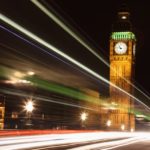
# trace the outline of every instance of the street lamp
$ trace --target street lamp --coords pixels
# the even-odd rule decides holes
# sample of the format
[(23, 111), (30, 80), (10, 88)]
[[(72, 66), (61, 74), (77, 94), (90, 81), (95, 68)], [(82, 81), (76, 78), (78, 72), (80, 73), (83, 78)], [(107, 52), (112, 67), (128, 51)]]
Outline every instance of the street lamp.
[(84, 112), (82, 113), (81, 113), (80, 117), (83, 129), (84, 127), (85, 129), (85, 121), (87, 120), (88, 116), (89, 115), (85, 112)]
[(25, 108), (25, 109), (27, 112), (28, 121), (27, 119), (27, 125), (31, 126), (32, 124), (31, 119), (30, 121), (32, 111), (34, 110), (33, 101), (30, 100), (26, 103)]
[(80, 117), (82, 121), (85, 121), (87, 119), (88, 115), (88, 114), (84, 112), (80, 114), (82, 115)]
[(125, 125), (123, 123), (121, 126), (121, 130), (124, 131), (125, 129)]
[(134, 129), (132, 128), (131, 127), (130, 132), (134, 132)]
[(108, 120), (106, 123), (107, 126), (110, 127), (112, 123), (111, 120)]
[(25, 106), (25, 108), (27, 112), (32, 113), (33, 109), (34, 109), (33, 104), (33, 102), (32, 101), (28, 101)]

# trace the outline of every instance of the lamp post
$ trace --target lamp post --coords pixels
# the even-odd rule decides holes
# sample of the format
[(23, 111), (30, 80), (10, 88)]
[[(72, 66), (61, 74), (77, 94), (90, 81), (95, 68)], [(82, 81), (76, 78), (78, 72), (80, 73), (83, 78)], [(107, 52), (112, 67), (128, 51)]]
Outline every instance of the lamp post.
[(109, 128), (110, 127), (112, 123), (111, 120), (108, 120), (106, 124)]
[(112, 122), (110, 119), (108, 120), (107, 120), (106, 124), (106, 128), (109, 132), (111, 130)]
[(82, 128), (85, 128), (85, 121), (87, 120), (88, 116), (89, 115), (85, 112), (81, 113), (80, 117), (81, 121), (81, 124)]
[(121, 130), (124, 131), (125, 129), (125, 125), (123, 123), (121, 126)]
[(31, 119), (30, 121), (32, 112), (34, 110), (33, 103), (30, 99), (26, 104), (25, 107), (26, 112), (27, 111), (28, 122), (27, 125), (31, 125)]
[(25, 106), (26, 111), (31, 113), (33, 111), (34, 107), (33, 106), (33, 102), (32, 101), (28, 101)]

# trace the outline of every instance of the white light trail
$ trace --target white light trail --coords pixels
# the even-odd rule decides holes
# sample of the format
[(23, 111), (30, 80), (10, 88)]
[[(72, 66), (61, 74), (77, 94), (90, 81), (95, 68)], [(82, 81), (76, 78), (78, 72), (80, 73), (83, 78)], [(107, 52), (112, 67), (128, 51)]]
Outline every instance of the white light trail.
[(63, 29), (68, 33), (82, 45), (86, 48), (94, 55), (105, 64), (108, 66), (109, 66), (109, 63), (104, 59), (100, 56), (99, 55), (99, 54), (94, 51), (89, 45), (84, 42), (82, 38), (81, 38), (76, 34), (66, 25), (51, 12), (49, 11), (51, 10), (46, 9), (41, 3), (36, 0), (32, 0), (30, 1), (34, 4), (48, 16)]
[[(3, 137), (0, 138), (0, 148), (4, 147), (8, 150), (8, 148), (13, 148), (13, 146), (14, 144), (14, 148), (19, 148), (35, 147), (48, 145), (61, 144), (65, 144), (74, 142), (80, 142), (89, 141), (105, 139), (111, 139), (116, 138), (129, 137), (129, 135), (125, 133), (124, 134), (112, 132), (114, 133), (112, 134), (100, 132), (82, 133), (82, 132), (80, 133), (63, 134), (59, 134), (43, 135), (25, 136), (11, 138)], [(41, 146), (40, 144), (41, 142)], [(10, 145), (11, 143), (12, 145)], [(30, 143), (27, 143), (28, 142)]]
[(26, 29), (10, 19), (1, 13), (0, 15), (0, 19), (4, 22), (10, 25), (11, 26), (24, 34), (35, 41), (46, 47), (50, 50), (58, 54), (62, 57), (63, 57), (80, 68), (97, 78), (103, 81), (108, 84), (109, 84), (122, 92), (134, 99), (144, 106), (149, 110), (150, 110), (150, 108), (145, 104), (137, 98), (132, 95), (124, 90), (120, 88), (114, 84), (110, 82), (103, 77), (98, 74), (81, 63), (77, 61), (68, 55), (62, 52), (62, 51), (50, 44), (39, 37)]
[[(93, 111), (96, 112), (96, 110), (90, 107), (81, 106), (73, 103), (68, 103), (59, 101), (53, 98), (38, 96), (33, 96), (33, 99), (35, 99), (48, 102), (59, 104), (67, 106), (81, 108), (87, 110)], [(29, 95), (29, 94), (24, 92), (18, 91), (20, 92), (16, 91), (12, 91), (8, 89), (0, 89), (0, 92), (2, 92), (6, 94), (14, 95), (17, 96), (15, 95), (23, 97), (28, 97)]]
[[(80, 37), (72, 30), (55, 15), (37, 0), (31, 0), (32, 3), (36, 6), (42, 11), (49, 17), (57, 24), (65, 31), (69, 34), (75, 39), (89, 51), (100, 60), (107, 66), (110, 67), (109, 63), (104, 59), (97, 53), (96, 53), (94, 49), (90, 46)], [(141, 93), (147, 98), (150, 100), (150, 97), (141, 90), (136, 86), (129, 81), (123, 77), (122, 77), (126, 82), (132, 86)]]
[(127, 145), (128, 145), (139, 142), (140, 140), (141, 142), (141, 138), (134, 137), (134, 138), (125, 139), (121, 140), (114, 141), (101, 143), (93, 144), (88, 145), (75, 148), (74, 148), (68, 150), (95, 150), (93, 149), (107, 150), (116, 148), (121, 147)]
[[(73, 145), (73, 147), (74, 147), (79, 144), (83, 144), (83, 143), (87, 146), (81, 146), (76, 148), (72, 148), (72, 150), (86, 150), (92, 148), (100, 148), (104, 150), (106, 150), (122, 146), (145, 140), (150, 140), (146, 137), (149, 137), (149, 133), (139, 133), (119, 132), (85, 132), (82, 131), (77, 133), (72, 133), (66, 134), (68, 133), (58, 134), (50, 134), (26, 136), (6, 137), (0, 137), (0, 149), (5, 149), (9, 150), (16, 149), (25, 149), (30, 148), (35, 149), (39, 147), (41, 148), (42, 147), (48, 146), (48, 148), (54, 148), (58, 147), (58, 148), (65, 145), (65, 146), (69, 145), (69, 146)], [(94, 144), (91, 143), (96, 141), (98, 141), (101, 143)]]

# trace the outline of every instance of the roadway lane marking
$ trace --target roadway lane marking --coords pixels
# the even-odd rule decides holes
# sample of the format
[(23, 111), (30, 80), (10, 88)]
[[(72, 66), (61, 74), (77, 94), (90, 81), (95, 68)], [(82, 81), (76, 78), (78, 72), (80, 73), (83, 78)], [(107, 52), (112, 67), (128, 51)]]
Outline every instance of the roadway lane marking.
[(138, 140), (127, 143), (122, 144), (115, 146), (107, 148), (101, 149), (102, 150), (109, 150), (117, 148), (124, 146), (125, 146), (135, 143), (142, 141), (144, 141), (142, 139), (138, 139)]
[[(118, 140), (118, 137), (117, 139), (110, 139), (106, 138), (108, 139), (97, 140), (91, 141), (80, 142), (72, 143), (61, 144), (53, 145), (45, 147), (34, 148), (31, 150), (39, 150), (49, 148), (49, 149), (58, 148), (59, 146), (60, 149), (63, 148), (72, 146), (75, 147), (87, 145), (91, 145), (91, 143), (95, 144), (96, 143), (101, 143), (105, 142), (114, 141)], [(127, 139), (125, 138), (119, 138), (120, 139)]]
[(91, 144), (86, 146), (81, 146), (76, 148), (68, 149), (71, 150), (84, 150), (82, 149), (87, 150), (107, 150), (115, 148), (118, 146), (119, 147), (120, 146), (124, 146), (126, 143), (126, 145), (130, 143), (128, 142), (132, 143), (130, 144), (138, 142), (142, 140), (143, 139), (139, 138), (135, 137), (137, 138), (131, 138), (122, 140), (107, 142), (95, 144)]

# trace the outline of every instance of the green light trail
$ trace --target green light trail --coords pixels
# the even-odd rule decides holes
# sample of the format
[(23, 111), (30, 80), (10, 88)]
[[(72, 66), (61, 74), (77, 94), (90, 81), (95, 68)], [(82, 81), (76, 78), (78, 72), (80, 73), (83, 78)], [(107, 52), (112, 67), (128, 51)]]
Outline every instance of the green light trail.
[[(123, 106), (118, 104), (116, 105), (111, 104), (108, 102), (102, 100), (102, 99), (92, 96), (89, 95), (77, 89), (75, 89), (61, 85), (56, 83), (52, 83), (35, 76), (30, 76), (26, 75), (26, 76), (17, 79), (24, 79), (31, 82), (28, 83), (32, 83), (29, 85), (37, 87), (41, 89), (59, 94), (69, 97), (73, 98), (76, 100), (78, 100), (88, 102), (91, 104), (93, 104), (96, 106), (100, 106), (104, 108), (111, 109), (122, 110), (124, 111), (129, 110), (129, 113), (137, 115), (144, 115), (145, 117), (145, 119), (150, 120), (150, 115), (145, 115), (147, 114), (143, 113), (137, 109), (133, 108), (129, 108), (129, 107), (125, 105)], [(91, 108), (93, 106), (89, 107), (81, 106), (68, 102), (63, 102), (56, 100), (52, 98), (47, 98), (39, 96), (35, 96), (32, 98), (36, 99), (50, 102), (73, 107), (77, 107), (92, 111), (98, 112), (98, 110)], [(9, 78), (9, 77), (13, 77), (14, 72), (18, 72), (17, 70), (1, 66), (0, 67), (0, 77)], [(27, 93), (19, 91), (20, 92), (13, 91), (15, 90), (11, 91), (10, 89), (0, 89), (0, 91), (7, 94), (16, 95), (26, 97), (30, 96)], [(25, 75), (25, 73), (21, 72), (20, 73)], [(17, 83), (12, 83), (15, 84), (17, 87)]]
[[(99, 55), (99, 54), (95, 52), (95, 50), (88, 45), (85, 41), (74, 32), (64, 23), (55, 15), (37, 0), (29, 0), (36, 6), (49, 17), (65, 31), (69, 34), (75, 39), (88, 50), (95, 56), (100, 60), (107, 66), (110, 68), (110, 67), (109, 63), (100, 56)], [(136, 40), (135, 35), (131, 32), (113, 32), (111, 36), (111, 38), (116, 40), (123, 39), (132, 39)], [(125, 81), (141, 93), (147, 98), (150, 100), (150, 97), (136, 86), (129, 81), (123, 77), (122, 77)], [(113, 69), (115, 71), (112, 67), (111, 69)]]
[[(76, 89), (64, 86), (60, 84), (52, 82), (49, 82), (45, 80), (38, 78), (40, 77), (35, 76), (31, 76), (27, 75), (24, 73), (18, 71), (14, 69), (12, 69), (2, 66), (0, 66), (0, 77), (6, 78), (11, 80), (8, 81), (14, 80), (14, 79), (20, 81), (20, 80), (29, 81), (24, 83), (29, 83), (27, 84), (32, 85), (45, 90), (56, 93), (74, 98), (78, 100), (86, 101), (97, 105), (100, 105), (100, 99), (93, 96), (91, 96), (88, 94), (87, 94), (81, 90)], [(19, 78), (15, 78), (14, 73), (16, 72), (25, 75)], [(9, 82), (17, 86), (17, 84), (25, 84), (21, 82)], [(101, 102), (101, 105), (105, 105), (106, 106), (107, 104), (103, 102)], [(11, 77), (12, 79), (10, 79)]]
[(67, 96), (74, 98), (78, 100), (80, 100), (90, 102), (94, 104), (100, 105), (100, 103), (98, 102), (100, 102), (98, 98), (92, 96), (88, 96), (90, 95), (84, 93), (79, 90), (72, 89), (68, 87), (63, 86), (55, 83), (50, 83), (46, 81), (36, 77), (29, 77), (25, 78), (29, 81), (30, 81), (36, 86), (43, 89), (53, 92), (61, 94)]
[[(62, 105), (66, 105), (67, 106), (80, 108), (91, 111), (98, 112), (97, 110), (90, 107), (81, 106), (71, 103), (62, 102), (51, 98), (39, 96), (39, 95), (37, 96), (33, 96), (31, 97), (35, 100), (38, 100), (45, 101), (58, 104)], [(13, 89), (13, 91), (9, 89), (0, 89), (0, 92), (2, 92), (6, 94), (15, 95), (23, 97), (27, 97), (25, 98), (29, 97), (29, 94), (24, 92), (21, 92), (20, 89), (18, 93), (18, 91), (14, 91)], [(135, 115), (143, 115), (144, 117), (144, 119), (149, 120), (150, 120), (150, 115), (147, 115), (143, 113), (142, 112), (137, 110), (138, 109), (131, 109), (130, 112)], [(121, 109), (120, 107), (119, 109)]]
[(23, 27), (13, 21), (4, 15), (2, 14), (0, 14), (0, 19), (4, 22), (10, 25), (11, 26), (24, 34), (35, 41), (46, 47), (50, 50), (58, 54), (62, 57), (63, 57), (80, 68), (92, 75), (98, 79), (101, 80), (117, 89), (118, 90), (124, 93), (137, 101), (144, 106), (149, 110), (150, 110), (150, 108), (144, 103), (137, 98), (132, 95), (124, 90), (120, 88), (114, 84), (110, 82), (103, 77), (98, 74), (81, 63), (77, 61), (68, 55), (64, 53), (60, 50), (47, 42), (42, 39), (36, 35), (32, 33)]

